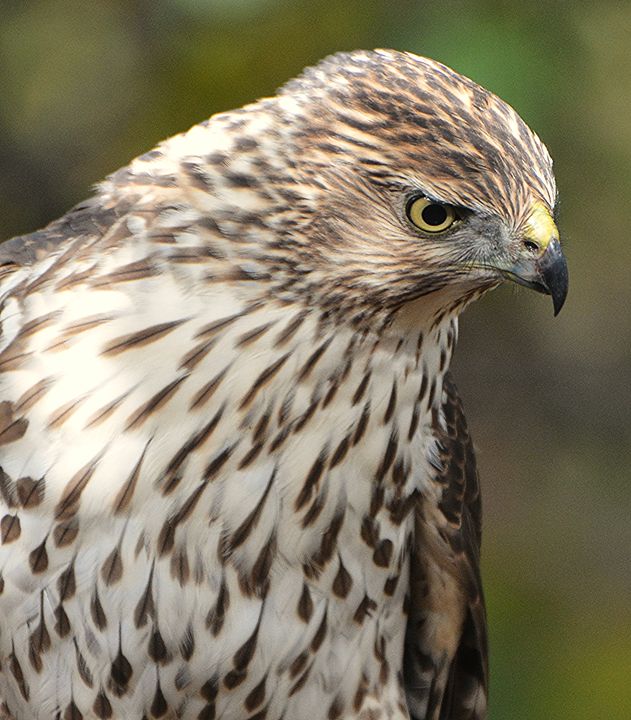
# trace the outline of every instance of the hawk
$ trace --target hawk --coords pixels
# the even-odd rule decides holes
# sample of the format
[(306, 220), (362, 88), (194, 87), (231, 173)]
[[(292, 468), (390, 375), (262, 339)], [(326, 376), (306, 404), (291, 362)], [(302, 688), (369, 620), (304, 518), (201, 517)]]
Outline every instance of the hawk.
[(481, 525), (478, 477), (462, 406), (448, 369), (456, 340), (458, 314), (467, 304), (507, 278), (551, 295), (557, 313), (567, 294), (567, 270), (553, 216), (556, 192), (549, 153), (511, 107), (438, 62), (395, 51), (359, 52), (331, 56), (282, 88), (275, 96), (214, 117), (164, 142), (105, 180), (94, 196), (43, 230), (5, 242), (0, 251), (0, 691), (5, 715), (20, 720), (180, 718), (206, 720), (383, 720), (485, 718), (488, 674), (485, 617), (479, 567)]

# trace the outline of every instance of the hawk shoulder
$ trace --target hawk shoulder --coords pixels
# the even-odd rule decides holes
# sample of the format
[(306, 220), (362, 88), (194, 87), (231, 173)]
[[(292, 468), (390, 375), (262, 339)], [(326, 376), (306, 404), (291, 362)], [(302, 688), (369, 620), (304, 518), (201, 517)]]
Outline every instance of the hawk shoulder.
[(77, 205), (60, 218), (41, 230), (12, 238), (0, 244), (0, 277), (18, 268), (34, 265), (62, 247), (64, 243), (72, 239), (96, 237), (107, 231), (119, 214), (118, 209), (105, 207), (100, 198), (96, 196)]

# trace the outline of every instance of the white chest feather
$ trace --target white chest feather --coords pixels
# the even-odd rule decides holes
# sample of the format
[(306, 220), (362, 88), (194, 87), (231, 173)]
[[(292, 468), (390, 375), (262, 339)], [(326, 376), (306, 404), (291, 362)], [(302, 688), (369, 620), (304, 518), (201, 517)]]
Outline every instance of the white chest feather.
[[(131, 286), (112, 281), (100, 291), (76, 292), (68, 305), (62, 293), (36, 293), (5, 305), (5, 345), (0, 352), (6, 441), (2, 455), (4, 511), (0, 557), (2, 577), (0, 649), (5, 673), (0, 691), (22, 718), (48, 718), (74, 705), (84, 717), (141, 717), (174, 711), (184, 718), (211, 717), (239, 720), (266, 709), (267, 718), (342, 717), (370, 706), (371, 697), (387, 698), (394, 718), (403, 697), (398, 678), (405, 630), (404, 610), (415, 495), (431, 496), (432, 417), (456, 334), (452, 320), (420, 336), (385, 330), (380, 337), (326, 321), (318, 312), (239, 297), (239, 292), (186, 295), (176, 278), (160, 278), (159, 304), (150, 277)], [(334, 698), (332, 707), (321, 707), (321, 691)]]

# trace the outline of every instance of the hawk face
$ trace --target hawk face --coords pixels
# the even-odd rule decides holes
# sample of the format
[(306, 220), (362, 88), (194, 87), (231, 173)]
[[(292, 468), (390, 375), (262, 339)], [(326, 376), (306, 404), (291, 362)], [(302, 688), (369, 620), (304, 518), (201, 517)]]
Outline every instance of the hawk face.
[(439, 63), (407, 54), (383, 52), (334, 55), (287, 85), (278, 99), (290, 131), (293, 178), (302, 192), (304, 234), (309, 243), (300, 250), (313, 258), (325, 296), (383, 308), (397, 308), (411, 300), (433, 294), (437, 313), (454, 310), (506, 278), (552, 295), (556, 315), (567, 294), (567, 270), (553, 216), (556, 193), (551, 160), (543, 144), (508, 104)]

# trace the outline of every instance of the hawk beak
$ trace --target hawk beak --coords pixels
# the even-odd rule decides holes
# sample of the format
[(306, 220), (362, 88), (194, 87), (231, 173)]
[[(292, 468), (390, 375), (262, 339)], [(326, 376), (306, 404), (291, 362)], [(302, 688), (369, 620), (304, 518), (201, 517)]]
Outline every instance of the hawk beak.
[(520, 284), (545, 294), (551, 295), (553, 303), (554, 315), (558, 315), (565, 301), (568, 290), (568, 272), (567, 263), (558, 240), (555, 236), (547, 245), (546, 250), (537, 258), (523, 258), (518, 261), (509, 269), (505, 273), (508, 278)]
[(521, 229), (522, 251), (521, 256), (514, 265), (505, 269), (504, 274), (510, 279), (535, 290), (552, 296), (555, 317), (559, 313), (565, 301), (568, 290), (568, 268), (559, 240), (559, 233), (549, 208), (542, 200), (535, 200), (532, 204), (531, 210)]

